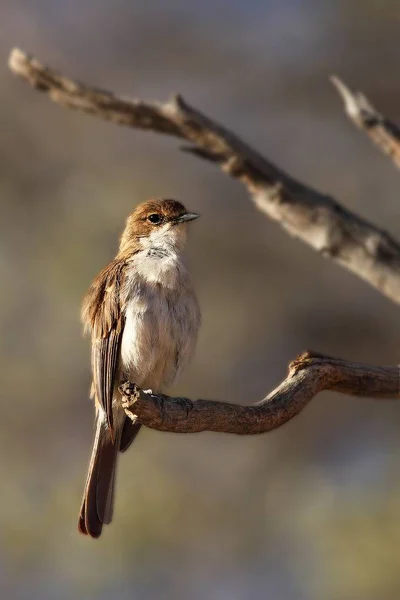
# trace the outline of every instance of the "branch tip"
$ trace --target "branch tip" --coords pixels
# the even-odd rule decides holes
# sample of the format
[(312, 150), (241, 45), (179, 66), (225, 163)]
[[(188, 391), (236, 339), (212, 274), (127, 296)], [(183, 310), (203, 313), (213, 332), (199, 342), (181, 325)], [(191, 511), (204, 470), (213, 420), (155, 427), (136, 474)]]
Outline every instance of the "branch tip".
[(330, 79), (332, 83), (341, 97), (344, 103), (346, 112), (351, 118), (358, 118), (360, 113), (360, 108), (358, 102), (358, 96), (352, 92), (338, 76), (332, 75)]
[(15, 73), (19, 73), (22, 64), (26, 62), (29, 58), (29, 55), (24, 52), (19, 48), (15, 47), (11, 51), (8, 58), (8, 68)]

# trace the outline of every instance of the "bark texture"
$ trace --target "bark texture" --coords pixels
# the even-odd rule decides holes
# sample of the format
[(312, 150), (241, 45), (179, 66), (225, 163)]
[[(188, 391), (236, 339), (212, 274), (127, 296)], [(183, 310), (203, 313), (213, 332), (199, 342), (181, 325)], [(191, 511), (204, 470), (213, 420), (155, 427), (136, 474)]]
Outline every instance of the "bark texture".
[[(287, 232), (303, 241), (317, 251), (348, 269), (395, 302), (400, 303), (400, 244), (386, 232), (345, 208), (334, 199), (296, 180), (244, 142), (233, 133), (188, 104), (179, 95), (165, 103), (130, 100), (67, 78), (17, 48), (9, 56), (9, 68), (37, 89), (48, 94), (51, 99), (63, 106), (86, 112), (121, 125), (171, 135), (190, 143), (182, 149), (215, 163), (225, 172), (246, 186), (254, 203), (266, 215), (280, 224)], [(400, 398), (399, 367), (382, 367), (363, 365), (308, 352), (291, 362), (286, 379), (263, 400), (249, 407), (208, 400), (191, 400), (147, 393), (128, 381), (120, 387), (125, 397), (124, 409), (129, 417), (137, 416), (142, 425), (158, 430), (183, 433), (212, 431), (241, 434), (260, 434), (277, 428), (295, 416), (321, 391), (329, 390), (352, 395), (379, 398)], [(373, 141), (400, 166), (400, 130), (376, 111), (363, 96), (354, 94), (336, 77), (333, 81), (344, 100), (347, 112), (353, 121), (370, 136)]]
[(379, 398), (400, 398), (399, 367), (378, 367), (349, 362), (306, 351), (290, 364), (287, 377), (266, 398), (255, 404), (245, 406), (209, 400), (196, 400), (146, 393), (130, 382), (124, 383), (120, 388), (126, 399), (124, 406), (127, 415), (132, 419), (135, 415), (143, 425), (156, 430), (180, 433), (191, 433), (206, 431), (232, 433), (243, 435), (264, 433), (278, 428), (296, 415), (321, 391), (328, 390), (352, 395)]
[[(225, 172), (245, 185), (250, 193), (250, 197), (259, 209), (271, 219), (278, 222), (288, 233), (300, 239), (318, 252), (343, 266), (376, 288), (383, 294), (395, 302), (400, 303), (400, 244), (385, 231), (350, 211), (330, 196), (320, 192), (296, 180), (244, 142), (233, 133), (191, 106), (179, 94), (167, 103), (148, 102), (123, 98), (112, 93), (83, 84), (66, 77), (18, 49), (14, 49), (9, 56), (9, 68), (37, 89), (48, 94), (51, 99), (63, 106), (86, 112), (118, 124), (175, 136), (190, 143), (183, 150), (216, 163)], [(384, 131), (388, 132), (387, 121), (384, 129), (382, 116), (377, 126), (368, 126), (371, 137), (382, 139)]]

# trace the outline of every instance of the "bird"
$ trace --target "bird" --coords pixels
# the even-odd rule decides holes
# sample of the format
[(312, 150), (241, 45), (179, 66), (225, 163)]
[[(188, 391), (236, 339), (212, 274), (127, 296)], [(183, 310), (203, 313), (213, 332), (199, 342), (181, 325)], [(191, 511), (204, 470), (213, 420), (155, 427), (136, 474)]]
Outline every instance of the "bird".
[(149, 199), (137, 206), (127, 219), (116, 256), (96, 277), (82, 303), (82, 319), (85, 331), (91, 334), (91, 359), (92, 381), (91, 392), (95, 405), (94, 439), (78, 522), (78, 531), (94, 538), (100, 537), (104, 526), (112, 521), (115, 490), (116, 467), (119, 454), (126, 451), (138, 434), (142, 424), (127, 417), (122, 406), (122, 395), (118, 388), (126, 379), (153, 393), (161, 393), (171, 384), (193, 356), (201, 319), (200, 310), (184, 255), (189, 223), (200, 216), (196, 213), (187, 211), (184, 205), (175, 199)]

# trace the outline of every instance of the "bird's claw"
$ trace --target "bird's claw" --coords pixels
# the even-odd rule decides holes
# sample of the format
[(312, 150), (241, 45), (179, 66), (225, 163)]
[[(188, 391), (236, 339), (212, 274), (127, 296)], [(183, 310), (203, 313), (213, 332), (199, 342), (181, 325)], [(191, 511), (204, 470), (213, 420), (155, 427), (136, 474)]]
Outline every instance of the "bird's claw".
[(122, 384), (118, 388), (122, 396), (122, 406), (124, 409), (128, 409), (132, 407), (138, 399), (140, 392), (138, 387), (132, 382), (127, 381)]

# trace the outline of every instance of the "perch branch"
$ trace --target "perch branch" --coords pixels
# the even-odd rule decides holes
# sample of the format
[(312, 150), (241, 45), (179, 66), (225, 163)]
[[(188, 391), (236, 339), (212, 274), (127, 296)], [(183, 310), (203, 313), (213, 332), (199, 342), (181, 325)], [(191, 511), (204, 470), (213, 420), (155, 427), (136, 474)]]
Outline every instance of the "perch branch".
[(124, 407), (127, 415), (138, 419), (144, 425), (155, 430), (183, 433), (191, 433), (205, 431), (232, 433), (245, 435), (265, 433), (281, 426), (300, 412), (314, 396), (324, 390), (335, 391), (352, 395), (379, 398), (400, 398), (399, 367), (378, 367), (349, 362), (309, 352), (305, 352), (290, 364), (287, 378), (263, 400), (250, 406), (237, 405), (209, 400), (199, 400), (193, 401), (186, 398), (176, 398), (145, 392), (130, 382), (125, 383), (119, 388), (125, 397)]
[(219, 165), (222, 170), (244, 184), (247, 188), (255, 205), (270, 218), (276, 221), (290, 234), (300, 239), (318, 252), (345, 267), (369, 283), (395, 302), (400, 303), (400, 244), (386, 232), (353, 213), (332, 198), (296, 180), (251, 148), (234, 134), (189, 105), (178, 95), (165, 104), (121, 98), (109, 92), (84, 85), (63, 76), (17, 48), (10, 53), (9, 63), (10, 69), (38, 89), (48, 94), (51, 99), (63, 106), (83, 111), (119, 124), (175, 136), (190, 143), (184, 150)]
[(396, 167), (400, 168), (400, 128), (395, 124), (379, 113), (364, 95), (359, 92), (353, 92), (345, 85), (341, 79), (336, 76), (332, 76), (331, 80), (344, 102), (345, 111), (349, 117), (358, 128), (364, 131), (381, 151), (391, 157)]

